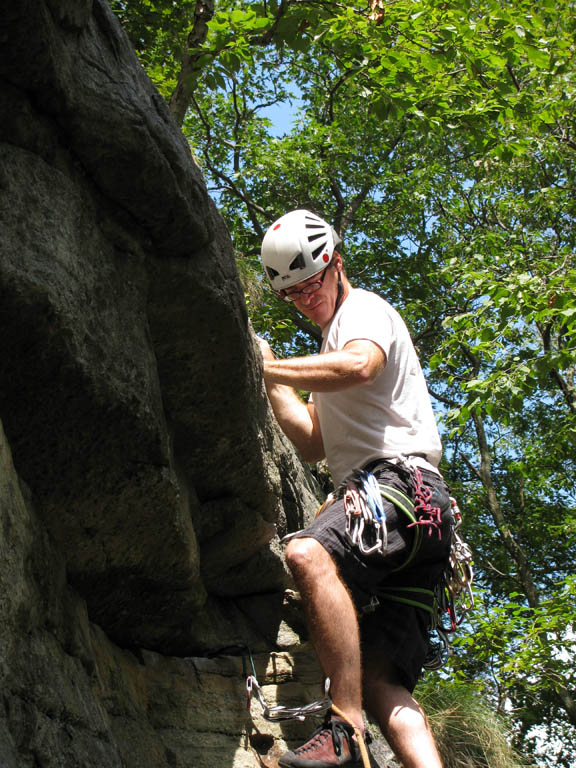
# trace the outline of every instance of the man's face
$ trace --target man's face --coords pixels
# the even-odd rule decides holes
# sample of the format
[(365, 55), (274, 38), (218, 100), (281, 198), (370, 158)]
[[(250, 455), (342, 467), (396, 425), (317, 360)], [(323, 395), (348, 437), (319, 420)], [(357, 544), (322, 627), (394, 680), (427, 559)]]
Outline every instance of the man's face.
[[(325, 271), (291, 287), (285, 292), (295, 297), (293, 301), (297, 309), (312, 321), (323, 328), (329, 323), (335, 311), (338, 294), (338, 269), (334, 262), (327, 267)], [(306, 286), (323, 280), (321, 286), (314, 293), (296, 293)]]

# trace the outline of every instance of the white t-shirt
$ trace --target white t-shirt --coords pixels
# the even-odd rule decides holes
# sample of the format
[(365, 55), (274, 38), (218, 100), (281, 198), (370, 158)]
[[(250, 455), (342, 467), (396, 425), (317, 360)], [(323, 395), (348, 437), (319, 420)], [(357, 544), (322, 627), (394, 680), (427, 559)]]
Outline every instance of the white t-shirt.
[(386, 354), (386, 365), (374, 382), (337, 392), (313, 392), (312, 399), (319, 419), (327, 461), (336, 486), (354, 470), (377, 458), (392, 458), (400, 455), (425, 454), (428, 463), (437, 468), (441, 457), (442, 448), (424, 376), (406, 325), (396, 310), (387, 302), (375, 294), (361, 289), (352, 289), (329, 324), (324, 328), (321, 353), (342, 349), (349, 341), (366, 339), (377, 343)]

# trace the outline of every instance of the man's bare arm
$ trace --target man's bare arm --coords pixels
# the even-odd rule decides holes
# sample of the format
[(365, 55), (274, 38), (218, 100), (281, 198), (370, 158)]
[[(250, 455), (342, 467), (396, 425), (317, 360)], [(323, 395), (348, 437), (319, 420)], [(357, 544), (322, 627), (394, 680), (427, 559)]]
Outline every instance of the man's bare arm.
[(318, 392), (341, 391), (356, 386), (372, 382), (385, 367), (386, 359), (384, 352), (377, 344), (368, 340), (352, 340), (341, 350), (318, 355), (278, 360), (274, 358), (264, 360), (264, 373), (267, 384), (271, 383), (290, 386), (294, 388)]
[(313, 404), (306, 404), (291, 386), (270, 381), (266, 376), (266, 365), (275, 359), (273, 353), (266, 341), (259, 338), (260, 349), (262, 353), (265, 373), (265, 383), (268, 397), (277, 420), (283, 431), (299, 451), (304, 459), (309, 462), (319, 461), (324, 458), (324, 450), (319, 423)]

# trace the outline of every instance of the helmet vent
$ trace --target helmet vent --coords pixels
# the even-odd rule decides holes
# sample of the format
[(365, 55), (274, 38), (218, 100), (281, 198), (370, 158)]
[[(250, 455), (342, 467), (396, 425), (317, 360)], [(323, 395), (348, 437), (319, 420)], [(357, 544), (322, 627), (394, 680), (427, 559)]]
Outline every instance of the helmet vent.
[(301, 269), (305, 268), (306, 264), (304, 255), (301, 251), (289, 265), (289, 270), (291, 271), (295, 269)]
[(271, 267), (267, 266), (266, 269), (270, 281), (273, 281), (279, 274), (279, 272)]
[(317, 248), (312, 251), (312, 256), (315, 261), (324, 251), (326, 246), (326, 242), (324, 240)]

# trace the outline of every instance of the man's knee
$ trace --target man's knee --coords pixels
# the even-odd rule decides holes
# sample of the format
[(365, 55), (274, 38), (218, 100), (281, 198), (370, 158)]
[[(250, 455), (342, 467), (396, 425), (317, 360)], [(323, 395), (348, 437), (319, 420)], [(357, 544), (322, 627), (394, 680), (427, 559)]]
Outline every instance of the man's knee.
[(389, 704), (393, 704), (397, 698), (407, 692), (403, 685), (398, 671), (395, 665), (379, 652), (375, 653), (371, 648), (365, 648), (363, 662), (363, 693), (365, 698), (367, 711), (374, 716), (377, 709)]
[(302, 538), (292, 539), (288, 544), (285, 551), (285, 559), (290, 569), (293, 573), (310, 571), (318, 567), (320, 563), (325, 557), (329, 557), (326, 551), (319, 542), (312, 538)]

